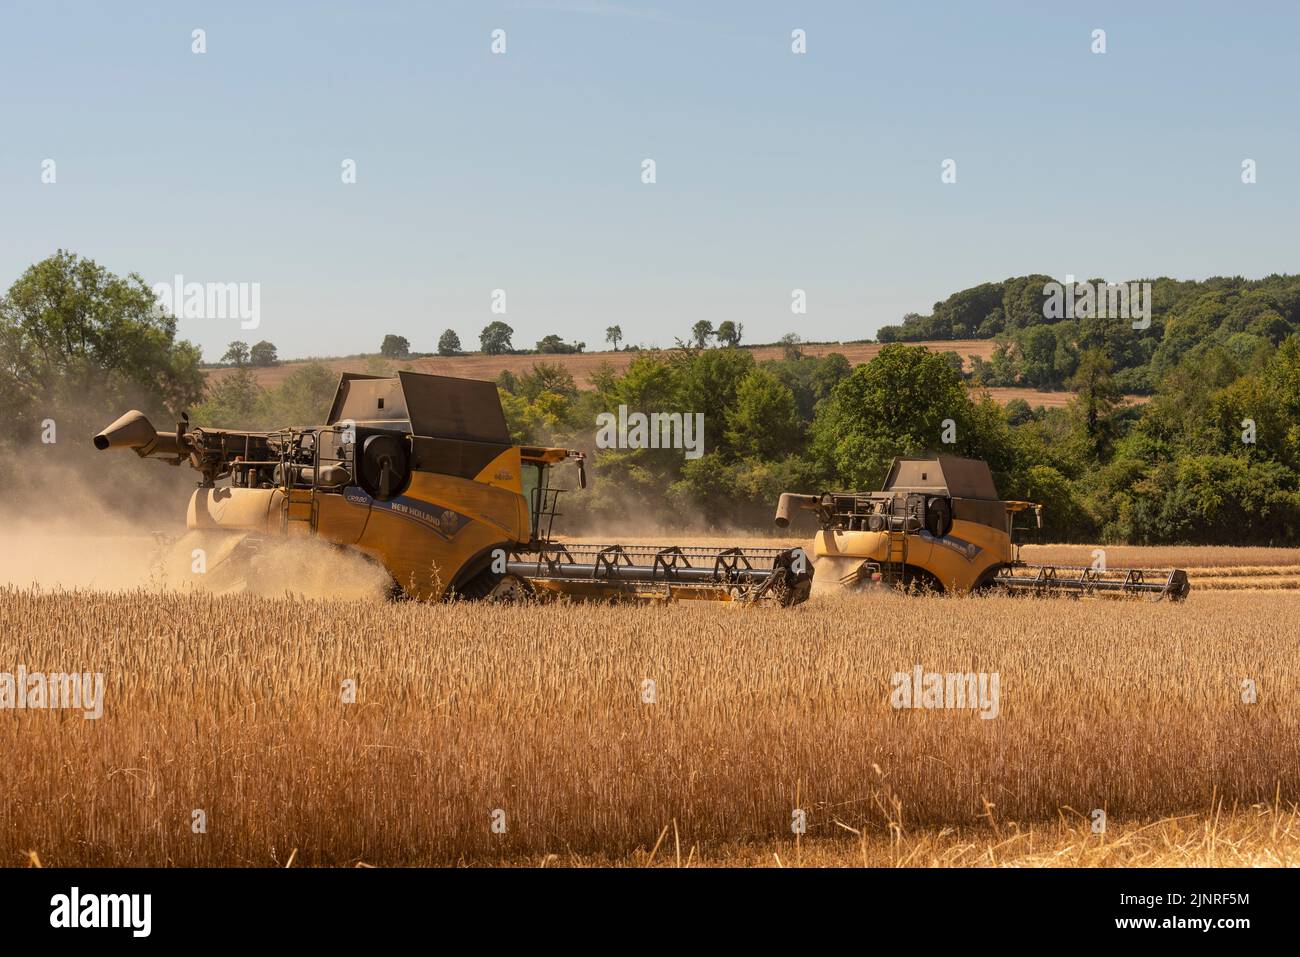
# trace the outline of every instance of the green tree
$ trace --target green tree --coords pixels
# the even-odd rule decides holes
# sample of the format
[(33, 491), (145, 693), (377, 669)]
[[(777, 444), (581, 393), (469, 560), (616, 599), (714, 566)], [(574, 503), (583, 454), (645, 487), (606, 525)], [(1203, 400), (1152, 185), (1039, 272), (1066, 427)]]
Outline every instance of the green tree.
[(1173, 467), (1172, 486), (1161, 490), (1158, 510), (1147, 511), (1148, 523), (1136, 530), (1138, 537), (1151, 542), (1188, 542), (1236, 545), (1244, 541), (1280, 545), (1293, 544), (1300, 535), (1300, 492), (1296, 491), (1296, 474), (1282, 464), (1270, 461), (1252, 462), (1243, 457), (1223, 455), (1181, 457)]
[(247, 367), (239, 367), (210, 380), (203, 401), (191, 411), (191, 425), (215, 428), (244, 429), (256, 429), (267, 424), (262, 420), (261, 409), (266, 397), (252, 372)]
[(750, 350), (715, 349), (696, 353), (677, 361), (678, 405), (667, 407), (664, 411), (679, 410), (690, 413), (703, 413), (707, 434), (713, 437), (709, 443), (716, 449), (731, 454), (725, 438), (728, 412), (734, 408), (740, 383), (756, 366)]
[(1003, 408), (1003, 412), (1008, 424), (1014, 427), (1021, 425), (1032, 420), (1034, 416), (1031, 407), (1025, 399), (1017, 397), (1008, 401)]
[(313, 362), (299, 367), (275, 390), (266, 395), (264, 402), (266, 409), (262, 417), (269, 427), (273, 428), (310, 426), (324, 423), (337, 389), (339, 376), (323, 365)]
[(842, 353), (832, 352), (822, 357), (816, 364), (810, 375), (810, 385), (814, 402), (818, 402), (827, 397), (838, 383), (850, 375), (853, 367), (847, 358)]
[(773, 373), (793, 394), (801, 427), (811, 422), (817, 404), (828, 396), (835, 386), (853, 370), (846, 357), (838, 353), (830, 353), (823, 357), (804, 356), (793, 360), (765, 360), (761, 366)]
[(248, 364), (250, 357), (250, 350), (246, 342), (236, 340), (229, 343), (228, 348), (222, 356), (220, 361), (232, 363), (238, 368), (241, 368)]
[[(587, 496), (598, 514), (603, 508), (609, 517), (625, 517), (631, 509), (643, 514), (651, 514), (666, 503), (665, 492), (679, 476), (684, 462), (681, 451), (672, 449), (632, 449), (602, 448), (597, 450), (593, 464), (595, 494)], [(625, 405), (630, 413), (681, 412), (690, 408), (682, 403), (682, 365), (655, 354), (642, 354), (633, 359), (622, 376), (610, 378), (607, 368), (601, 378), (595, 412), (616, 415), (619, 405)]]
[(539, 353), (548, 354), (568, 354), (581, 353), (585, 348), (585, 343), (579, 342), (570, 344), (566, 342), (557, 334), (551, 334), (546, 336), (536, 344), (536, 349)]
[(514, 331), (509, 325), (499, 320), (494, 320), (483, 329), (480, 335), (481, 349), (486, 355), (499, 355), (512, 351), (511, 339)]
[(266, 340), (262, 340), (250, 347), (248, 357), (251, 364), (257, 367), (268, 367), (276, 365), (278, 361), (277, 350), (274, 344)]
[(655, 354), (636, 356), (618, 380), (611, 398), (611, 405), (626, 404), (630, 410), (646, 412), (683, 410), (689, 407), (683, 400), (683, 372), (680, 366), (669, 362)]
[(719, 324), (716, 333), (716, 337), (719, 343), (728, 348), (734, 348), (738, 346), (743, 334), (743, 323), (736, 323), (730, 320), (726, 320)]
[(715, 335), (714, 329), (712, 323), (707, 320), (699, 320), (691, 327), (691, 339), (696, 347), (701, 350), (707, 347), (708, 340)]
[(204, 388), (200, 351), (190, 343), (176, 338), (176, 319), (159, 311), (155, 295), (136, 273), (122, 279), (89, 260), (61, 250), (27, 269), (0, 299), (0, 396), (11, 425), (8, 436), (31, 422), (34, 436), (38, 413), (60, 417), (61, 435), (71, 426), (74, 433), (102, 426), (106, 411), (134, 407), (165, 420), (199, 401)]
[(618, 351), (618, 344), (623, 338), (623, 334), (620, 325), (614, 325), (607, 327), (605, 333), (605, 340), (611, 344), (614, 351)]
[(682, 466), (680, 476), (669, 488), (669, 501), (683, 512), (701, 512), (706, 525), (713, 526), (721, 522), (735, 520), (738, 491), (738, 478), (742, 467), (716, 452), (707, 452), (699, 458), (687, 461)]
[[(1300, 471), (1300, 335), (1293, 335), (1284, 341), (1258, 370), (1246, 374), (1210, 394), (1208, 401), (1205, 441), (1200, 446), (1222, 452), (1270, 458), (1285, 464), (1294, 470)], [(1254, 434), (1253, 444), (1245, 440), (1251, 434), (1251, 426)]]
[(1057, 348), (1057, 335), (1053, 328), (1047, 325), (1034, 325), (1019, 334), (1018, 341), (1021, 363), (1020, 367), (1024, 384), (1032, 388), (1041, 389), (1049, 389), (1058, 384), (1055, 380), (1055, 360)]
[(1068, 385), (1076, 394), (1076, 400), (1093, 456), (1101, 459), (1115, 436), (1114, 412), (1124, 397), (1115, 386), (1112, 376), (1112, 363), (1101, 349), (1089, 349), (1080, 356), (1078, 369)]
[(454, 356), (460, 354), (462, 350), (462, 345), (458, 335), (453, 329), (446, 329), (440, 336), (437, 347), (439, 355), (444, 356)]
[(964, 375), (964, 362), (959, 353), (950, 350), (939, 353), (948, 363), (959, 376)]
[(734, 401), (726, 415), (726, 439), (728, 445), (738, 456), (770, 460), (779, 458), (795, 450), (799, 443), (800, 431), (794, 395), (777, 377), (767, 370), (755, 368), (750, 370), (738, 384)]
[(539, 362), (532, 367), (531, 371), (518, 377), (512, 392), (521, 395), (531, 402), (535, 401), (544, 393), (549, 392), (571, 400), (577, 397), (578, 391), (573, 375), (563, 365)]
[[(1024, 479), (1013, 492), (1017, 497), (1043, 505), (1043, 528), (1039, 540), (1049, 542), (1061, 542), (1091, 538), (1094, 528), (1093, 520), (1071, 482), (1053, 467), (1044, 465), (1032, 465), (1026, 471)], [(1016, 525), (1019, 530), (1026, 522), (1022, 518)]]
[(386, 334), (381, 344), (380, 355), (386, 358), (407, 358), (410, 354), (410, 343), (405, 337), (393, 334)]
[(849, 488), (876, 489), (893, 457), (944, 449), (944, 437), (953, 425), (959, 438), (970, 421), (974, 409), (961, 378), (943, 358), (922, 347), (893, 344), (884, 347), (872, 361), (856, 368), (818, 409), (811, 436), (814, 454), (829, 477)]

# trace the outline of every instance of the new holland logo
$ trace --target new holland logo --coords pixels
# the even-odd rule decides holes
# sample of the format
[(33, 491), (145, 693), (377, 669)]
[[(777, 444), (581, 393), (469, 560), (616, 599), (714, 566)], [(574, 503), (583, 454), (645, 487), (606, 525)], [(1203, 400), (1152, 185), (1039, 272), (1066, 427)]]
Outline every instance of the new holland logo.
[(361, 489), (353, 489), (346, 493), (347, 500), (355, 504), (368, 505), (372, 508), (391, 512), (395, 515), (418, 523), (449, 539), (453, 538), (472, 519), (451, 509), (444, 508), (440, 509), (434, 505), (404, 496), (385, 502), (373, 498)]
[(967, 561), (973, 561), (983, 549), (974, 543), (950, 535), (941, 537), (936, 537), (926, 530), (922, 530), (918, 535), (923, 539), (937, 544), (961, 554)]
[(469, 522), (468, 518), (450, 509), (443, 509), (436, 513), (429, 504), (404, 497), (400, 497), (390, 502), (373, 502), (372, 507), (384, 508), (400, 516), (420, 523), (449, 539), (453, 537)]

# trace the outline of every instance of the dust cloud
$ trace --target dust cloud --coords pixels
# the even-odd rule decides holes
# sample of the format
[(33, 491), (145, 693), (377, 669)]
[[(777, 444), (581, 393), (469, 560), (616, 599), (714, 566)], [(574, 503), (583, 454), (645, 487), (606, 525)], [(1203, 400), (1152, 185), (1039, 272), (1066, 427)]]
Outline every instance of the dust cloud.
[(187, 532), (184, 513), (196, 474), (187, 468), (176, 469), (122, 452), (101, 459), (87, 457), (84, 467), (53, 463), (41, 469), (40, 479), (7, 489), (0, 503), (0, 527), (4, 546), (0, 548), (0, 586), (107, 591), (149, 590), (159, 592), (195, 591), (382, 601), (387, 594), (388, 573), (366, 557), (313, 540), (262, 538), (241, 532)]

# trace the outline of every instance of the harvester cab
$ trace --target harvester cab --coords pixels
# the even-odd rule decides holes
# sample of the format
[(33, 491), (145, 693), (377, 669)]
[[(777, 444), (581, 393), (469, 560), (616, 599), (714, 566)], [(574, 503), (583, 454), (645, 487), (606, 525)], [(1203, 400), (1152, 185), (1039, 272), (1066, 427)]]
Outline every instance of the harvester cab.
[[(812, 572), (800, 549), (650, 549), (633, 546), (566, 546), (552, 538), (562, 489), (551, 482), (554, 465), (575, 463), (579, 488), (586, 486), (585, 455), (580, 451), (512, 444), (496, 386), (490, 382), (400, 371), (394, 378), (344, 373), (324, 425), (263, 432), (190, 427), (184, 418), (174, 433), (157, 431), (141, 412), (128, 412), (93, 439), (97, 449), (123, 447), (176, 465), (187, 461), (202, 477), (188, 504), (187, 528), (196, 533), (225, 532), (253, 547), (267, 537), (311, 537), (367, 555), (388, 570), (394, 592), (418, 599), (511, 597), (527, 594), (648, 599), (694, 597), (728, 600), (774, 599), (790, 605), (807, 598)], [(240, 549), (222, 546), (228, 562), (240, 560)]]
[(1015, 537), (1017, 515), (1032, 510), (1038, 528), (1043, 527), (1041, 504), (1000, 499), (987, 462), (943, 455), (894, 459), (880, 492), (829, 492), (816, 495), (785, 493), (780, 497), (775, 522), (781, 528), (789, 525), (794, 508), (816, 512), (819, 527), (813, 551), (820, 581), (845, 586), (873, 583), (930, 591), (962, 593), (995, 589), (1012, 592), (1086, 594), (1123, 594), (1182, 600), (1190, 589), (1184, 570), (1107, 569), (1103, 564), (1086, 567), (1025, 564)]

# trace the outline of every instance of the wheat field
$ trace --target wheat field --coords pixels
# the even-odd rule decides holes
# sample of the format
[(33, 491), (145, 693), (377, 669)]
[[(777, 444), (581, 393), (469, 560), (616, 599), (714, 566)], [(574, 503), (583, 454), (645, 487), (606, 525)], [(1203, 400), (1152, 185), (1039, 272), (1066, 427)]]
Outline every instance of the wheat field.
[[(70, 711), (0, 710), (0, 863), (8, 865), (346, 865), (639, 863), (792, 864), (1294, 863), (1299, 859), (1300, 731), (1298, 597), (1284, 592), (1194, 592), (1187, 604), (831, 593), (792, 609), (689, 603), (665, 606), (398, 604), (263, 596), (69, 591), (0, 587), (0, 669), (103, 672), (104, 717), (92, 721)], [(973, 711), (892, 708), (891, 677), (917, 666), (929, 671), (998, 673), (1001, 705), (990, 720)], [(1242, 700), (1247, 679), (1258, 697)]]

